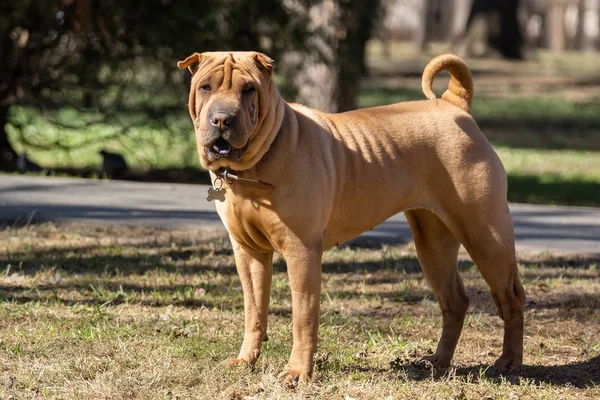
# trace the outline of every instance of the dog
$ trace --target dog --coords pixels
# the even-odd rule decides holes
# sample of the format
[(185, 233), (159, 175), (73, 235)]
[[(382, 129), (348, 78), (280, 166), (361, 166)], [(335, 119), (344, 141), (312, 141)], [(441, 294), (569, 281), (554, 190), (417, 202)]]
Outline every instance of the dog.
[[(355, 237), (400, 212), (404, 212), (412, 230), (419, 262), (441, 308), (443, 319), (443, 330), (435, 353), (423, 358), (443, 368), (451, 362), (469, 304), (457, 266), (459, 244), (466, 248), (488, 284), (499, 315), (504, 322), (503, 350), (495, 365), (500, 372), (518, 371), (523, 362), (523, 311), (525, 294), (518, 275), (514, 243), (514, 232), (507, 202), (507, 179), (502, 163), (470, 114), (473, 95), (472, 76), (465, 62), (450, 53), (436, 57), (424, 69), (422, 84), (427, 100), (408, 102), (335, 114), (329, 114), (297, 104), (287, 103), (281, 97), (272, 78), (275, 62), (267, 55), (257, 52), (207, 52), (193, 54), (177, 64), (192, 73), (189, 104), (201, 166), (209, 170), (217, 191), (223, 191), (223, 202), (216, 202), (216, 209), (229, 234), (244, 295), (245, 330), (240, 352), (228, 365), (255, 365), (266, 339), (273, 253), (278, 252), (286, 260), (292, 297), (293, 344), (285, 378), (288, 384), (310, 380), (313, 370), (313, 359), (317, 346), (323, 251)], [(439, 100), (431, 89), (435, 76), (443, 69), (452, 75), (448, 89)]]

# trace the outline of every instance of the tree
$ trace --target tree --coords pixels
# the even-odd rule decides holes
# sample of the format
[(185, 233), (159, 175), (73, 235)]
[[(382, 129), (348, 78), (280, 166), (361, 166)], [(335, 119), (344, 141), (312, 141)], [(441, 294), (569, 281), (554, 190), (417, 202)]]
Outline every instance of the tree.
[[(126, 133), (132, 125), (142, 123), (160, 123), (166, 129), (170, 128), (164, 119), (173, 112), (179, 112), (185, 95), (178, 84), (182, 75), (173, 73), (175, 62), (196, 51), (219, 50), (263, 50), (276, 57), (288, 48), (302, 49), (308, 35), (306, 13), (292, 12), (283, 0), (204, 0), (200, 3), (194, 0), (99, 1), (83, 0), (21, 0), (0, 3), (0, 169), (15, 169), (16, 154), (8, 139), (6, 129), (10, 106), (22, 104), (42, 110), (60, 126), (77, 132), (85, 126), (110, 122), (123, 126), (114, 135)], [(59, 138), (51, 142), (40, 143), (29, 137), (23, 137), (31, 146), (60, 147), (77, 146), (99, 138), (83, 138), (74, 144)], [(59, 110), (66, 108), (78, 110), (77, 121), (61, 121)], [(296, 6), (304, 9), (312, 4), (312, 0), (298, 0)], [(28, 123), (26, 117), (14, 122), (20, 129)]]
[(367, 41), (371, 38), (376, 20), (381, 17), (381, 0), (375, 0), (367, 1), (357, 0), (338, 1), (340, 11), (340, 26), (342, 33), (338, 42), (337, 57), (339, 76), (339, 82), (337, 96), (338, 111), (346, 111), (358, 108), (356, 102), (361, 78), (367, 73), (365, 52)]
[(328, 112), (341, 112), (357, 108), (356, 100), (361, 78), (366, 73), (365, 52), (366, 44), (371, 36), (375, 23), (383, 11), (379, 0), (366, 1), (358, 0), (325, 0), (312, 6), (308, 12), (311, 22), (311, 29), (320, 33), (312, 38), (311, 45), (318, 51), (306, 59), (301, 60), (302, 69), (294, 81), (299, 91), (297, 101), (312, 107)]
[(62, 40), (64, 31), (80, 26), (74, 23), (74, 6), (57, 3), (24, 0), (20, 2), (3, 2), (0, 6), (0, 169), (14, 169), (17, 158), (15, 152), (9, 142), (4, 128), (8, 118), (9, 107), (20, 101), (35, 88), (49, 84), (71, 60), (72, 54), (77, 52), (77, 42), (69, 40), (69, 44)]
[(459, 52), (480, 56), (488, 54), (491, 49), (506, 58), (519, 59), (523, 56), (522, 51), (524, 42), (521, 25), (517, 18), (521, 0), (424, 0), (422, 16), (422, 31), (417, 34), (417, 41), (422, 48), (431, 40), (449, 40)]
[(486, 45), (500, 53), (503, 57), (511, 59), (523, 59), (523, 36), (518, 16), (520, 0), (504, 0), (500, 1), (480, 0), (473, 0), (469, 17), (466, 24), (465, 33), (467, 36), (471, 35), (480, 36), (474, 40), (482, 41)]

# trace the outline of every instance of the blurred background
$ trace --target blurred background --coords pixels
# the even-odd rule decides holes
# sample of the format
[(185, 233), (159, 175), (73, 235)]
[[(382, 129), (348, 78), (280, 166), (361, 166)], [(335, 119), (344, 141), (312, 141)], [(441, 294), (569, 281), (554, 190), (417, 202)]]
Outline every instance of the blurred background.
[[(134, 1), (94, 0), (0, 0), (0, 168), (1, 172), (196, 183), (209, 181), (197, 160), (193, 129), (187, 110), (189, 73), (178, 69), (175, 62), (196, 51), (223, 50), (256, 50), (265, 52), (278, 61), (275, 78), (284, 98), (326, 111), (334, 112), (424, 98), (420, 88), (422, 70), (431, 56), (451, 51), (467, 59), (475, 80), (474, 117), (503, 160), (509, 176), (509, 200), (521, 202), (600, 206), (600, 0), (201, 0), (156, 0)], [(434, 87), (440, 96), (447, 85), (447, 76), (439, 76)]]

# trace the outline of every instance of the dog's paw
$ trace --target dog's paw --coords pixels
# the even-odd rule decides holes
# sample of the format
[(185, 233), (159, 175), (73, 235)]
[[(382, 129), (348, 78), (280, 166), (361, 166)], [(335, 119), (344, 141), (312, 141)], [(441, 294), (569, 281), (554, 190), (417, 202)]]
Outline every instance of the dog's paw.
[(428, 369), (437, 368), (447, 368), (450, 364), (450, 360), (446, 359), (448, 358), (441, 357), (436, 354), (431, 355), (422, 357), (422, 358), (414, 364), (419, 367)]
[(309, 374), (306, 373), (299, 370), (290, 370), (283, 373), (285, 377), (284, 380), (285, 385), (289, 388), (295, 388), (300, 384), (308, 382), (311, 378)]
[(503, 355), (499, 358), (498, 358), (494, 364), (494, 366), (498, 372), (498, 373), (503, 374), (519, 373), (522, 365), (522, 360), (517, 357), (507, 355)]
[(246, 366), (251, 367), (251, 364), (246, 361), (242, 359), (236, 358), (232, 358), (234, 359), (230, 359), (227, 364), (227, 367), (232, 368), (242, 366)]

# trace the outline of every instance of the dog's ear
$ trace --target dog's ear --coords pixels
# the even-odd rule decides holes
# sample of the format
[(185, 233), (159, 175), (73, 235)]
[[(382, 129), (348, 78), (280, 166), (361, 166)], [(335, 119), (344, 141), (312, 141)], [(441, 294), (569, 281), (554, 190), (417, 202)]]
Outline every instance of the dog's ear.
[(183, 60), (178, 62), (177, 65), (180, 69), (188, 68), (192, 75), (197, 71), (203, 62), (207, 57), (202, 54), (196, 52)]
[(266, 55), (262, 53), (256, 52), (251, 56), (255, 59), (259, 66), (266, 70), (270, 75), (275, 67), (275, 61)]

